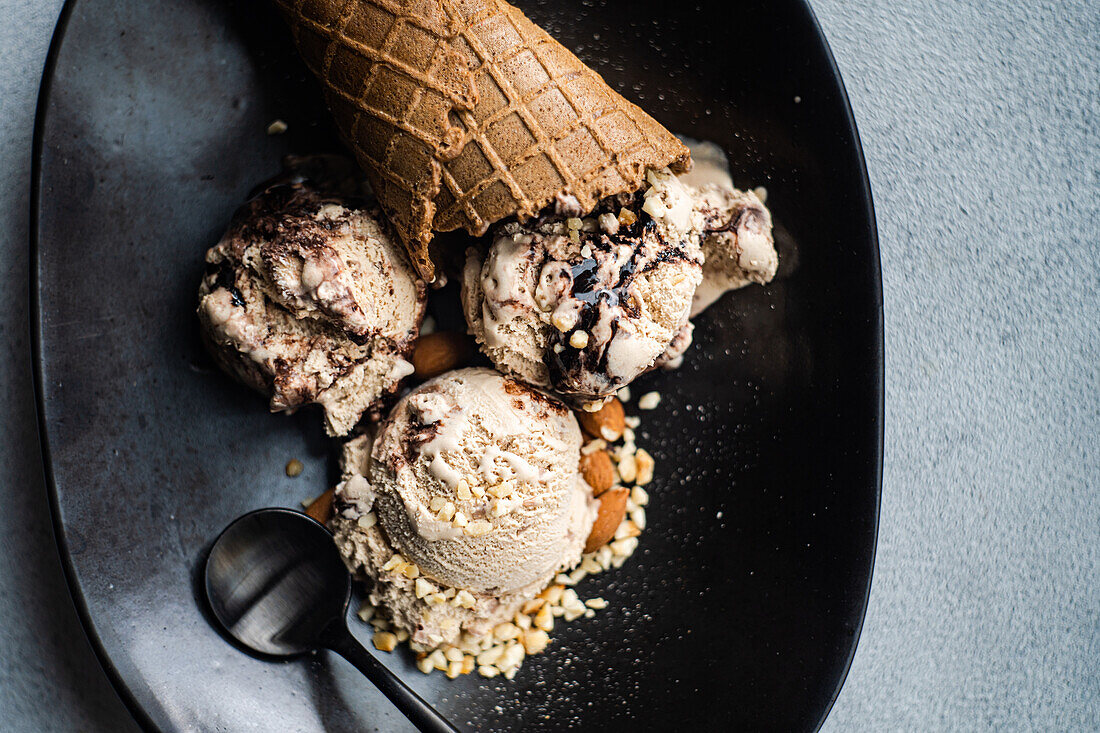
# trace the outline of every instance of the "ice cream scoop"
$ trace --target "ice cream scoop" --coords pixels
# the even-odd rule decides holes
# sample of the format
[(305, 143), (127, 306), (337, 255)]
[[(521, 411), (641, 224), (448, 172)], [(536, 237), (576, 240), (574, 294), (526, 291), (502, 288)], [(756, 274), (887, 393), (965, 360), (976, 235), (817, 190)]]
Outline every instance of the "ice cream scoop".
[(361, 417), (413, 370), (408, 358), (425, 311), (426, 287), (413, 270), (400, 246), (391, 241), (385, 224), (359, 200), (346, 198), (299, 176), (285, 176), (266, 186), (239, 210), (224, 237), (206, 255), (207, 270), (200, 286), (199, 314), (203, 335), (217, 363), (244, 383), (270, 396), (271, 411), (288, 411), (312, 402), (324, 406), (326, 430), (333, 435), (345, 435)]
[(461, 631), (482, 635), (540, 592), (557, 572), (577, 564), (596, 515), (596, 502), (578, 470), (581, 433), (575, 417), (562, 403), (494, 370), (478, 368), (454, 371), (426, 383), (401, 400), (381, 427), (368, 452), (366, 437), (351, 442), (345, 456), (345, 480), (337, 487), (333, 525), (337, 543), (350, 566), (373, 581), (372, 602), (385, 608), (399, 627), (408, 629), (414, 641), (428, 647), (455, 640)]
[(582, 218), (580, 206), (566, 198), (531, 223), (512, 222), (496, 227), (486, 251), (470, 248), (463, 274), (462, 295), (467, 324), (486, 354), (498, 368), (536, 386), (548, 389), (575, 407), (591, 409), (655, 365), (675, 341), (680, 353), (690, 343), (689, 308), (702, 272), (701, 236), (702, 220), (687, 189), (667, 169), (649, 171), (647, 187), (639, 194), (609, 198)]

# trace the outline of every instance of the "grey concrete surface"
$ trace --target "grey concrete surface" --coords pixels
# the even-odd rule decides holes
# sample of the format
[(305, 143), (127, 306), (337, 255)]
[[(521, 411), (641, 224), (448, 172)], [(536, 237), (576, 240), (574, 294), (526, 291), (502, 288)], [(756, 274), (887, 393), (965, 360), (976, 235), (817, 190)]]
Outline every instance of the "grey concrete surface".
[[(846, 81), (867, 154), (882, 240), (887, 352), (886, 462), (879, 549), (870, 609), (850, 677), (825, 728), (829, 731), (1020, 730), (1100, 731), (1100, 260), (1100, 14), (1090, 1), (969, 3), (814, 0)], [(0, 171), (0, 234), (5, 276), (0, 293), (0, 338), (8, 358), (0, 365), (2, 458), (6, 471), (0, 532), (0, 729), (16, 731), (125, 731), (133, 727), (99, 668), (80, 630), (54, 549), (39, 461), (27, 350), (27, 234), (30, 149), (35, 93), (60, 0), (0, 0)]]

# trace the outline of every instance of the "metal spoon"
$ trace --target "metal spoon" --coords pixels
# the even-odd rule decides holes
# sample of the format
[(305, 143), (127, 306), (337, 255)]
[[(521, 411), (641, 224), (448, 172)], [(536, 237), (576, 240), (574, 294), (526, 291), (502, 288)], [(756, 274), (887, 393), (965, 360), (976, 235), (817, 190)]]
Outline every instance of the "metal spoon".
[(330, 649), (347, 659), (389, 698), (421, 731), (453, 733), (456, 729), (355, 640), (347, 626), (346, 613), (351, 594), (351, 578), (327, 529), (308, 516), (288, 509), (263, 509), (244, 515), (228, 526), (214, 543), (205, 567), (205, 592), (213, 614), (228, 633), (246, 647), (268, 656), (289, 657), (320, 648)]

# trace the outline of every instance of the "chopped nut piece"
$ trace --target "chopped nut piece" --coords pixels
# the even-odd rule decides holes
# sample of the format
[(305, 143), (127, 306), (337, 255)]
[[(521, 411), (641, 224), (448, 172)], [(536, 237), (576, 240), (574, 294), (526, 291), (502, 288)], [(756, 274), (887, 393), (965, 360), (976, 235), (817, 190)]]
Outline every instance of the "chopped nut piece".
[(500, 674), (500, 670), (493, 666), (478, 666), (478, 673), (483, 677), (488, 678), (492, 678)]
[(394, 650), (399, 642), (396, 635), (387, 631), (380, 631), (375, 633), (372, 640), (375, 647), (380, 651), (389, 652)]
[(538, 597), (525, 603), (521, 610), (522, 614), (533, 614), (540, 610), (546, 602), (545, 598)]
[(639, 536), (641, 532), (640, 528), (635, 525), (633, 521), (629, 520), (622, 523), (616, 532), (615, 537), (616, 540)]
[(429, 657), (425, 656), (417, 661), (417, 667), (423, 674), (430, 674), (435, 667)]
[(452, 520), (456, 512), (456, 508), (453, 502), (447, 501), (436, 516), (442, 521), (447, 522)]
[(645, 394), (639, 399), (638, 404), (639, 409), (646, 410), (651, 410), (656, 408), (661, 400), (661, 395), (657, 392), (653, 391)]
[(582, 456), (590, 454), (596, 451), (607, 449), (607, 443), (603, 438), (598, 438), (589, 441), (582, 446), (581, 452)]
[(637, 220), (637, 216), (630, 210), (626, 208), (622, 208), (619, 213), (618, 220), (621, 227), (631, 227)]
[(492, 529), (492, 524), (486, 520), (476, 520), (469, 523), (465, 529), (466, 534), (473, 537), (482, 536), (489, 533)]
[[(638, 486), (631, 492), (640, 492), (648, 501), (648, 497), (643, 490), (637, 487), (650, 483), (653, 478), (655, 465), (655, 461), (651, 455), (645, 449), (638, 449), (634, 457), (637, 469), (636, 482)], [(640, 505), (645, 505), (636, 499), (634, 501)]]
[(369, 529), (377, 523), (377, 516), (372, 512), (368, 512), (358, 518), (357, 523), (358, 527), (362, 529)]
[(576, 331), (571, 334), (569, 341), (570, 346), (577, 349), (583, 349), (588, 345), (589, 339), (589, 334), (585, 331)]
[(285, 466), (285, 472), (288, 477), (297, 477), (304, 471), (304, 465), (299, 459), (290, 459)]
[(544, 631), (540, 629), (524, 632), (522, 639), (522, 643), (527, 655), (541, 653), (547, 646), (550, 640), (549, 635)]
[(441, 511), (446, 503), (446, 499), (441, 496), (433, 496), (429, 502), (429, 508), (433, 513), (437, 513)]
[(617, 393), (617, 397), (621, 402), (626, 403), (630, 401), (632, 396), (630, 388), (627, 386), (619, 389)]
[(472, 498), (472, 494), (471, 489), (468, 483), (465, 479), (459, 481), (456, 487), (456, 494), (460, 500), (468, 500)]
[(609, 212), (601, 214), (598, 218), (598, 221), (600, 226), (604, 232), (610, 235), (614, 235), (618, 233), (619, 227), (619, 220), (615, 215)]
[(636, 548), (638, 543), (637, 538), (633, 537), (612, 542), (610, 546), (614, 554), (618, 556), (628, 556), (632, 554)]
[(552, 585), (543, 591), (541, 595), (547, 603), (553, 605), (559, 603), (565, 588), (559, 585)]
[(457, 661), (451, 661), (448, 665), (446, 672), (446, 676), (450, 679), (454, 679), (462, 673), (463, 664), (461, 660)]
[(270, 123), (266, 129), (267, 134), (273, 136), (283, 134), (288, 130), (288, 126), (286, 122), (280, 119), (276, 119)]
[(569, 588), (564, 591), (562, 598), (561, 605), (567, 609), (577, 609), (583, 607), (583, 604), (580, 599), (575, 590)]
[(481, 486), (476, 484), (470, 488), (471, 492), (475, 498), (482, 498), (485, 494), (485, 489)]
[(521, 630), (516, 625), (509, 622), (504, 622), (494, 627), (493, 634), (495, 638), (503, 641), (516, 638), (521, 634)]
[(416, 598), (423, 598), (435, 592), (434, 586), (429, 582), (422, 578), (417, 578), (414, 585), (414, 590)]
[(577, 312), (570, 310), (568, 311), (556, 310), (551, 317), (551, 323), (560, 331), (564, 333), (574, 328), (577, 322)]
[(394, 554), (382, 567), (382, 571), (389, 571), (399, 566), (404, 564), (404, 558), (399, 554)]
[(622, 482), (627, 483), (633, 482), (637, 475), (637, 467), (635, 459), (633, 455), (627, 454), (621, 456), (617, 465), (617, 469)]
[(488, 489), (488, 493), (499, 498), (506, 498), (514, 493), (514, 484), (510, 481), (506, 480)]
[(493, 665), (499, 660), (505, 649), (504, 645), (494, 645), (477, 656), (476, 660), (479, 665)]
[(465, 589), (458, 591), (452, 603), (457, 606), (469, 609), (473, 609), (476, 604), (476, 600), (472, 594)]
[(501, 669), (506, 671), (517, 667), (522, 661), (525, 655), (524, 647), (520, 643), (512, 642), (506, 649), (500, 660), (497, 662), (496, 666)]
[(463, 658), (462, 652), (458, 649), (454, 647), (449, 647), (444, 650), (444, 655), (447, 660), (451, 662), (457, 661), (461, 662)]
[(539, 610), (534, 619), (534, 625), (541, 630), (548, 632), (552, 630), (554, 625), (551, 604), (546, 604)]
[[(648, 492), (639, 485), (631, 489), (631, 500), (640, 507), (643, 507), (647, 505), (649, 501), (649, 497)], [(635, 459), (639, 464), (639, 471), (642, 468), (641, 464), (642, 458), (640, 450), (638, 455), (636, 455)], [(648, 453), (644, 454), (648, 456)]]
[(588, 574), (596, 574), (604, 570), (594, 557), (590, 556), (583, 559), (580, 568)]
[(585, 604), (587, 606), (591, 609), (597, 610), (601, 610), (606, 608), (608, 604), (602, 597), (596, 597), (598, 598), (593, 598), (586, 601)]

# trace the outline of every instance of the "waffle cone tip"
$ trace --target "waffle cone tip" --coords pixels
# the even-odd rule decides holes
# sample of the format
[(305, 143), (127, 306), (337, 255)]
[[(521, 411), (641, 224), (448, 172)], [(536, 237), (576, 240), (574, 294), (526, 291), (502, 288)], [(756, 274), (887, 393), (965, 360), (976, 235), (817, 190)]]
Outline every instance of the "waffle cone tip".
[(460, 229), (481, 237), (492, 224), (507, 217), (531, 218), (560, 196), (573, 195), (586, 211), (607, 196), (635, 191), (644, 186), (646, 169), (669, 166), (679, 172), (691, 166), (688, 149), (653, 118), (610, 88), (601, 77), (513, 6), (502, 0), (274, 0), (286, 19), (305, 64), (318, 76), (340, 132), (365, 172), (382, 206), (421, 276), (432, 282), (436, 272), (427, 248), (435, 233)]

